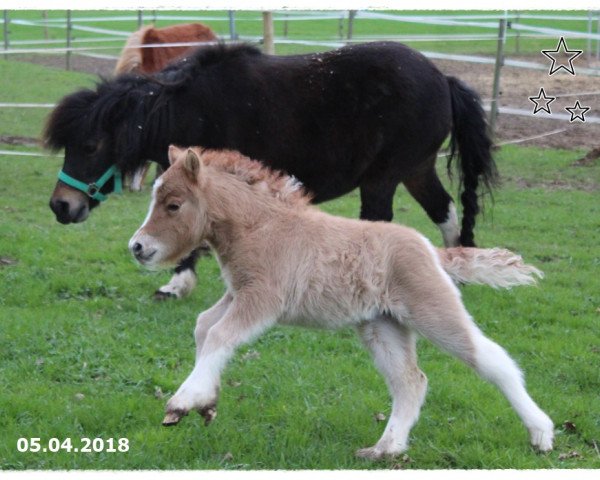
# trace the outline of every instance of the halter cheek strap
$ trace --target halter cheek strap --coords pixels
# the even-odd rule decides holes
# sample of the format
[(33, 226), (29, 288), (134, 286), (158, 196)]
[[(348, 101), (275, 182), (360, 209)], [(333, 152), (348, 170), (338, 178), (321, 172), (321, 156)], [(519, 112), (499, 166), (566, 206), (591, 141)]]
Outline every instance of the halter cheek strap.
[(97, 181), (87, 184), (70, 176), (61, 170), (58, 175), (58, 179), (64, 183), (86, 194), (91, 198), (101, 202), (107, 200), (107, 195), (100, 192), (101, 188), (105, 185), (108, 180), (114, 176), (114, 187), (113, 191), (116, 193), (122, 193), (122, 175), (115, 165), (112, 165)]

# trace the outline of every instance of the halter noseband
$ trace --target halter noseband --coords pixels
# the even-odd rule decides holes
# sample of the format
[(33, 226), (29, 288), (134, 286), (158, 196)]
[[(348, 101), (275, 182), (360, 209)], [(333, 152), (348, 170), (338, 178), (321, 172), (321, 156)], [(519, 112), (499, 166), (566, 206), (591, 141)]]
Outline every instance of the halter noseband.
[(113, 192), (118, 193), (122, 193), (122, 177), (121, 172), (117, 169), (116, 165), (112, 165), (97, 181), (87, 184), (70, 176), (61, 170), (58, 175), (58, 179), (64, 183), (86, 194), (91, 198), (101, 202), (107, 199), (107, 195), (101, 193), (100, 190), (110, 178), (114, 176), (114, 185)]

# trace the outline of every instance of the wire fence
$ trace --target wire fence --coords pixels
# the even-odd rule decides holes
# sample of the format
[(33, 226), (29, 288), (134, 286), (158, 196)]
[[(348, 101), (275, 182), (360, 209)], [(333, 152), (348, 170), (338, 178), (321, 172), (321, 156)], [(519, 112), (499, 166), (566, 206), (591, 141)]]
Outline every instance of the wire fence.
[[(514, 43), (514, 53), (518, 54), (523, 51), (523, 42), (534, 39), (540, 40), (562, 36), (567, 38), (585, 40), (589, 61), (600, 60), (600, 11), (589, 11), (584, 15), (540, 15), (509, 12), (485, 15), (409, 15), (368, 11), (338, 11), (334, 12), (274, 12), (273, 20), (279, 27), (274, 44), (334, 47), (349, 43), (378, 40), (392, 40), (410, 43), (433, 43), (447, 47), (451, 43), (495, 42), (498, 37), (499, 21), (505, 19), (507, 28), (505, 41)], [(235, 12), (222, 15), (172, 15), (155, 12), (151, 14), (140, 12), (131, 15), (75, 16), (68, 10), (63, 18), (44, 18), (36, 19), (14, 18), (5, 10), (1, 21), (4, 33), (4, 54), (39, 53), (66, 53), (70, 51), (85, 52), (83, 47), (65, 46), (81, 43), (112, 43), (113, 45), (86, 47), (90, 50), (100, 50), (115, 51), (115, 45), (127, 38), (132, 32), (132, 26), (141, 27), (145, 22), (165, 24), (183, 22), (208, 22), (220, 25), (219, 32), (223, 40), (261, 41), (262, 34), (239, 33), (237, 26), (251, 24), (260, 25), (263, 20), (259, 12), (251, 12), (245, 15)], [(311, 39), (294, 36), (290, 24), (319, 21), (326, 21), (330, 24), (323, 35), (311, 33)], [(490, 33), (458, 31), (454, 33), (401, 33), (409, 25), (431, 27), (450, 27), (458, 29), (494, 30)], [(385, 29), (386, 33), (373, 34), (359, 32), (361, 23), (377, 21), (379, 26), (388, 25)], [(527, 23), (531, 21), (572, 23), (585, 29), (555, 28)], [(11, 40), (10, 25), (21, 28), (29, 28), (32, 33), (31, 38)], [(61, 43), (65, 45), (64, 50), (25, 47)], [(64, 30), (64, 39), (49, 38), (49, 28), (56, 35), (58, 30)], [(123, 29), (99, 27), (102, 23), (125, 24)], [(94, 38), (74, 36), (74, 32), (97, 34)], [(33, 38), (34, 33), (39, 36), (41, 30), (45, 38)]]
[[(311, 50), (340, 47), (352, 43), (380, 40), (392, 40), (411, 44), (429, 58), (469, 63), (494, 64), (497, 83), (503, 66), (534, 70), (548, 70), (548, 65), (521, 57), (527, 53), (539, 53), (539, 43), (551, 38), (554, 43), (559, 36), (584, 44), (588, 67), (577, 67), (578, 75), (600, 76), (600, 11), (587, 11), (577, 15), (537, 14), (509, 11), (486, 14), (444, 14), (414, 15), (375, 11), (351, 11), (312, 12), (298, 11), (273, 12), (273, 22), (277, 27), (273, 43), (279, 48), (305, 48)], [(72, 11), (66, 11), (62, 17), (50, 18), (42, 12), (40, 19), (18, 18), (19, 12), (11, 13), (4, 9), (2, 21), (4, 48), (2, 52), (5, 59), (22, 55), (65, 55), (65, 68), (70, 69), (72, 54), (117, 60), (126, 38), (136, 29), (148, 23), (165, 25), (183, 22), (209, 22), (219, 35), (221, 41), (262, 43), (261, 26), (263, 19), (261, 12), (228, 12), (199, 15), (140, 11), (129, 14), (73, 16)], [(497, 85), (486, 102), (492, 126), (498, 113), (533, 117), (532, 112), (516, 108), (498, 106)], [(0, 103), (0, 108), (52, 108), (54, 104), (23, 102), (19, 103)], [(299, 25), (317, 21), (324, 27), (320, 33), (303, 34), (306, 30)], [(457, 53), (465, 46), (484, 45), (488, 54)], [(168, 46), (195, 46), (201, 43), (179, 42), (170, 44), (149, 44), (143, 48), (158, 48)], [(600, 92), (567, 93), (561, 96), (599, 95)], [(586, 122), (600, 124), (600, 117), (586, 116)], [(458, 30), (451, 33), (437, 33), (440, 27)], [(541, 136), (561, 133), (565, 129), (554, 129)], [(19, 30), (19, 36), (11, 38), (13, 27)], [(426, 33), (409, 31), (414, 28), (427, 29)], [(555, 115), (554, 119), (566, 119), (567, 115)], [(516, 139), (508, 143), (517, 143), (528, 139)], [(370, 30), (365, 31), (360, 25), (369, 25)], [(509, 54), (506, 47), (510, 42), (512, 48)], [(437, 46), (441, 47), (433, 50), (427, 48)], [(555, 27), (547, 26), (555, 22)]]

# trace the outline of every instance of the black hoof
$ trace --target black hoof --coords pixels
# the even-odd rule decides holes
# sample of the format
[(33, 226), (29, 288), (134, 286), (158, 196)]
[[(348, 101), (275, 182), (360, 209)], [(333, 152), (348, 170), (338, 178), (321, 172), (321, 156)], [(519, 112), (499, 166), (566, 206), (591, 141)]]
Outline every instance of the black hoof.
[(167, 412), (162, 422), (162, 426), (169, 427), (177, 425), (182, 418), (188, 413), (180, 410), (174, 410), (176, 411)]
[(164, 301), (170, 299), (177, 299), (177, 296), (174, 294), (169, 292), (165, 292), (158, 290), (153, 295), (154, 300), (159, 301)]

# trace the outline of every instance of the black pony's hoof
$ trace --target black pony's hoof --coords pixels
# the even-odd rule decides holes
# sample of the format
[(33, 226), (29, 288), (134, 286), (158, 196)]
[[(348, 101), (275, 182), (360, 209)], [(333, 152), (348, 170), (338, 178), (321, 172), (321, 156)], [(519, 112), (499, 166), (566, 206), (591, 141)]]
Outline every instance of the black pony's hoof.
[(156, 290), (152, 298), (156, 301), (163, 301), (171, 299), (177, 299), (178, 297), (174, 293), (168, 292), (164, 292), (160, 290)]

